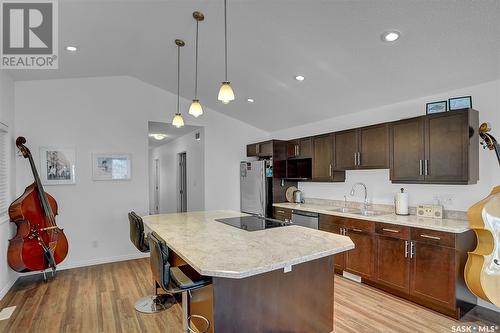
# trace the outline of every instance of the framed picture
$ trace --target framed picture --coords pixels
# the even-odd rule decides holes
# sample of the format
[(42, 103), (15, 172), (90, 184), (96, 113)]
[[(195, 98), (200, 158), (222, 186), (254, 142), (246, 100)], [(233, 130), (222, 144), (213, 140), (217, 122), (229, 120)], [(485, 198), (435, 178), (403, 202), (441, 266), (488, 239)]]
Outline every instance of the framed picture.
[(451, 98), (448, 100), (449, 104), (449, 111), (456, 110), (464, 109), (468, 108), (472, 108), (472, 100), (471, 96), (465, 96), (463, 97)]
[(93, 180), (131, 180), (131, 154), (111, 154), (107, 153), (101, 154), (94, 153), (92, 156), (92, 160), (93, 166), (92, 168)]
[(40, 176), (43, 185), (59, 185), (76, 184), (75, 170), (76, 155), (74, 146), (45, 146), (40, 148)]
[(446, 112), (447, 110), (447, 101), (440, 101), (436, 102), (428, 103), (426, 105), (426, 114), (432, 114)]

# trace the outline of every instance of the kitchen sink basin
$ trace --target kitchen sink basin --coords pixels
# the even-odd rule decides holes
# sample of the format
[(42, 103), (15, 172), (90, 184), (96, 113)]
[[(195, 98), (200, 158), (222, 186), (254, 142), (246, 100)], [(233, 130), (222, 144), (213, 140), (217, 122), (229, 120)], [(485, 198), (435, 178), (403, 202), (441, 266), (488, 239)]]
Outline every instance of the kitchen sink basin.
[(354, 208), (342, 207), (340, 208), (330, 209), (330, 211), (353, 214), (367, 216), (374, 216), (385, 215), (389, 214), (388, 212), (380, 211), (370, 211), (372, 210), (365, 211), (358, 209)]
[(343, 207), (341, 208), (329, 209), (332, 211), (344, 213), (357, 214), (361, 214), (362, 212), (361, 210), (354, 208)]

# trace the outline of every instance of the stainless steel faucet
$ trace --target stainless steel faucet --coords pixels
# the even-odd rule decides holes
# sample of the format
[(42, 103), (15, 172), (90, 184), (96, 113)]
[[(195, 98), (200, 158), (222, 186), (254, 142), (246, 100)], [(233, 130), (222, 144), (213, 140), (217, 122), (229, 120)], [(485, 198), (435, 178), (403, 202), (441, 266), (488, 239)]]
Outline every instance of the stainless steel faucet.
[(358, 182), (354, 184), (350, 192), (350, 195), (353, 196), (354, 196), (355, 193), (355, 189), (357, 185), (359, 185), (363, 187), (364, 191), (364, 211), (367, 211), (368, 202), (367, 199), (367, 188), (365, 184), (361, 182)]

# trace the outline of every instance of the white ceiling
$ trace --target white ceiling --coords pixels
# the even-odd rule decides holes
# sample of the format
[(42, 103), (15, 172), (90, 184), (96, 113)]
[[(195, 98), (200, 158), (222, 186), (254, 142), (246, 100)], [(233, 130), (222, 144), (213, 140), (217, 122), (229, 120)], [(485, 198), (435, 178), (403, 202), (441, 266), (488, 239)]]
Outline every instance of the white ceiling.
[[(157, 147), (163, 145), (180, 137), (200, 129), (203, 127), (197, 126), (186, 125), (180, 128), (177, 128), (172, 125), (168, 123), (157, 122), (153, 122), (149, 121), (148, 124), (148, 134), (163, 134), (167, 135), (165, 139), (161, 140), (157, 140), (149, 136), (149, 148)], [(194, 133), (193, 135), (193, 141), (194, 139)]]
[[(194, 73), (194, 44), (195, 22), (191, 15), (194, 10), (201, 10), (207, 18), (200, 26), (199, 96), (202, 104), (265, 130), (272, 131), (400, 101), (437, 93), (500, 78), (500, 0), (413, 0), (306, 1), (280, 0), (228, 0), (229, 49), (229, 78), (235, 90), (236, 101), (226, 106), (217, 102), (217, 91), (223, 78), (223, 0), (115, 1), (64, 0), (59, 2), (60, 46), (77, 45), (81, 50), (75, 54), (61, 53), (59, 70), (10, 71), (15, 80), (128, 75), (176, 93), (176, 50), (173, 40), (181, 37), (188, 44), (182, 49), (181, 95), (189, 99), (193, 97)], [(381, 42), (380, 34), (390, 28), (402, 31), (402, 39), (391, 45)], [(302, 74), (307, 78), (301, 83), (294, 80), (296, 74)], [(247, 96), (256, 99), (252, 105), (246, 102)]]

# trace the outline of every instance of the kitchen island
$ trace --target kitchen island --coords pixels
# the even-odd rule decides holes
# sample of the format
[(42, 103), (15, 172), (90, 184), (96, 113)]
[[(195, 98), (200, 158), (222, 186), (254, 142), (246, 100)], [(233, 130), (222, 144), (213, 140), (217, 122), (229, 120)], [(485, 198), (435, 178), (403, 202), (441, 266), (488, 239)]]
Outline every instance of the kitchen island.
[(172, 260), (181, 260), (193, 267), (199, 274), (212, 277), (214, 281), (211, 285), (194, 292), (191, 301), (191, 313), (205, 316), (212, 322), (211, 331), (220, 333), (231, 332), (333, 332), (334, 277), (333, 255), (352, 249), (354, 245), (350, 238), (321, 231), (297, 226), (286, 226), (250, 232), (218, 222), (217, 219), (243, 216), (247, 214), (231, 211), (211, 211), (186, 213), (152, 215), (144, 217), (145, 232), (155, 231), (166, 243), (172, 253)]

